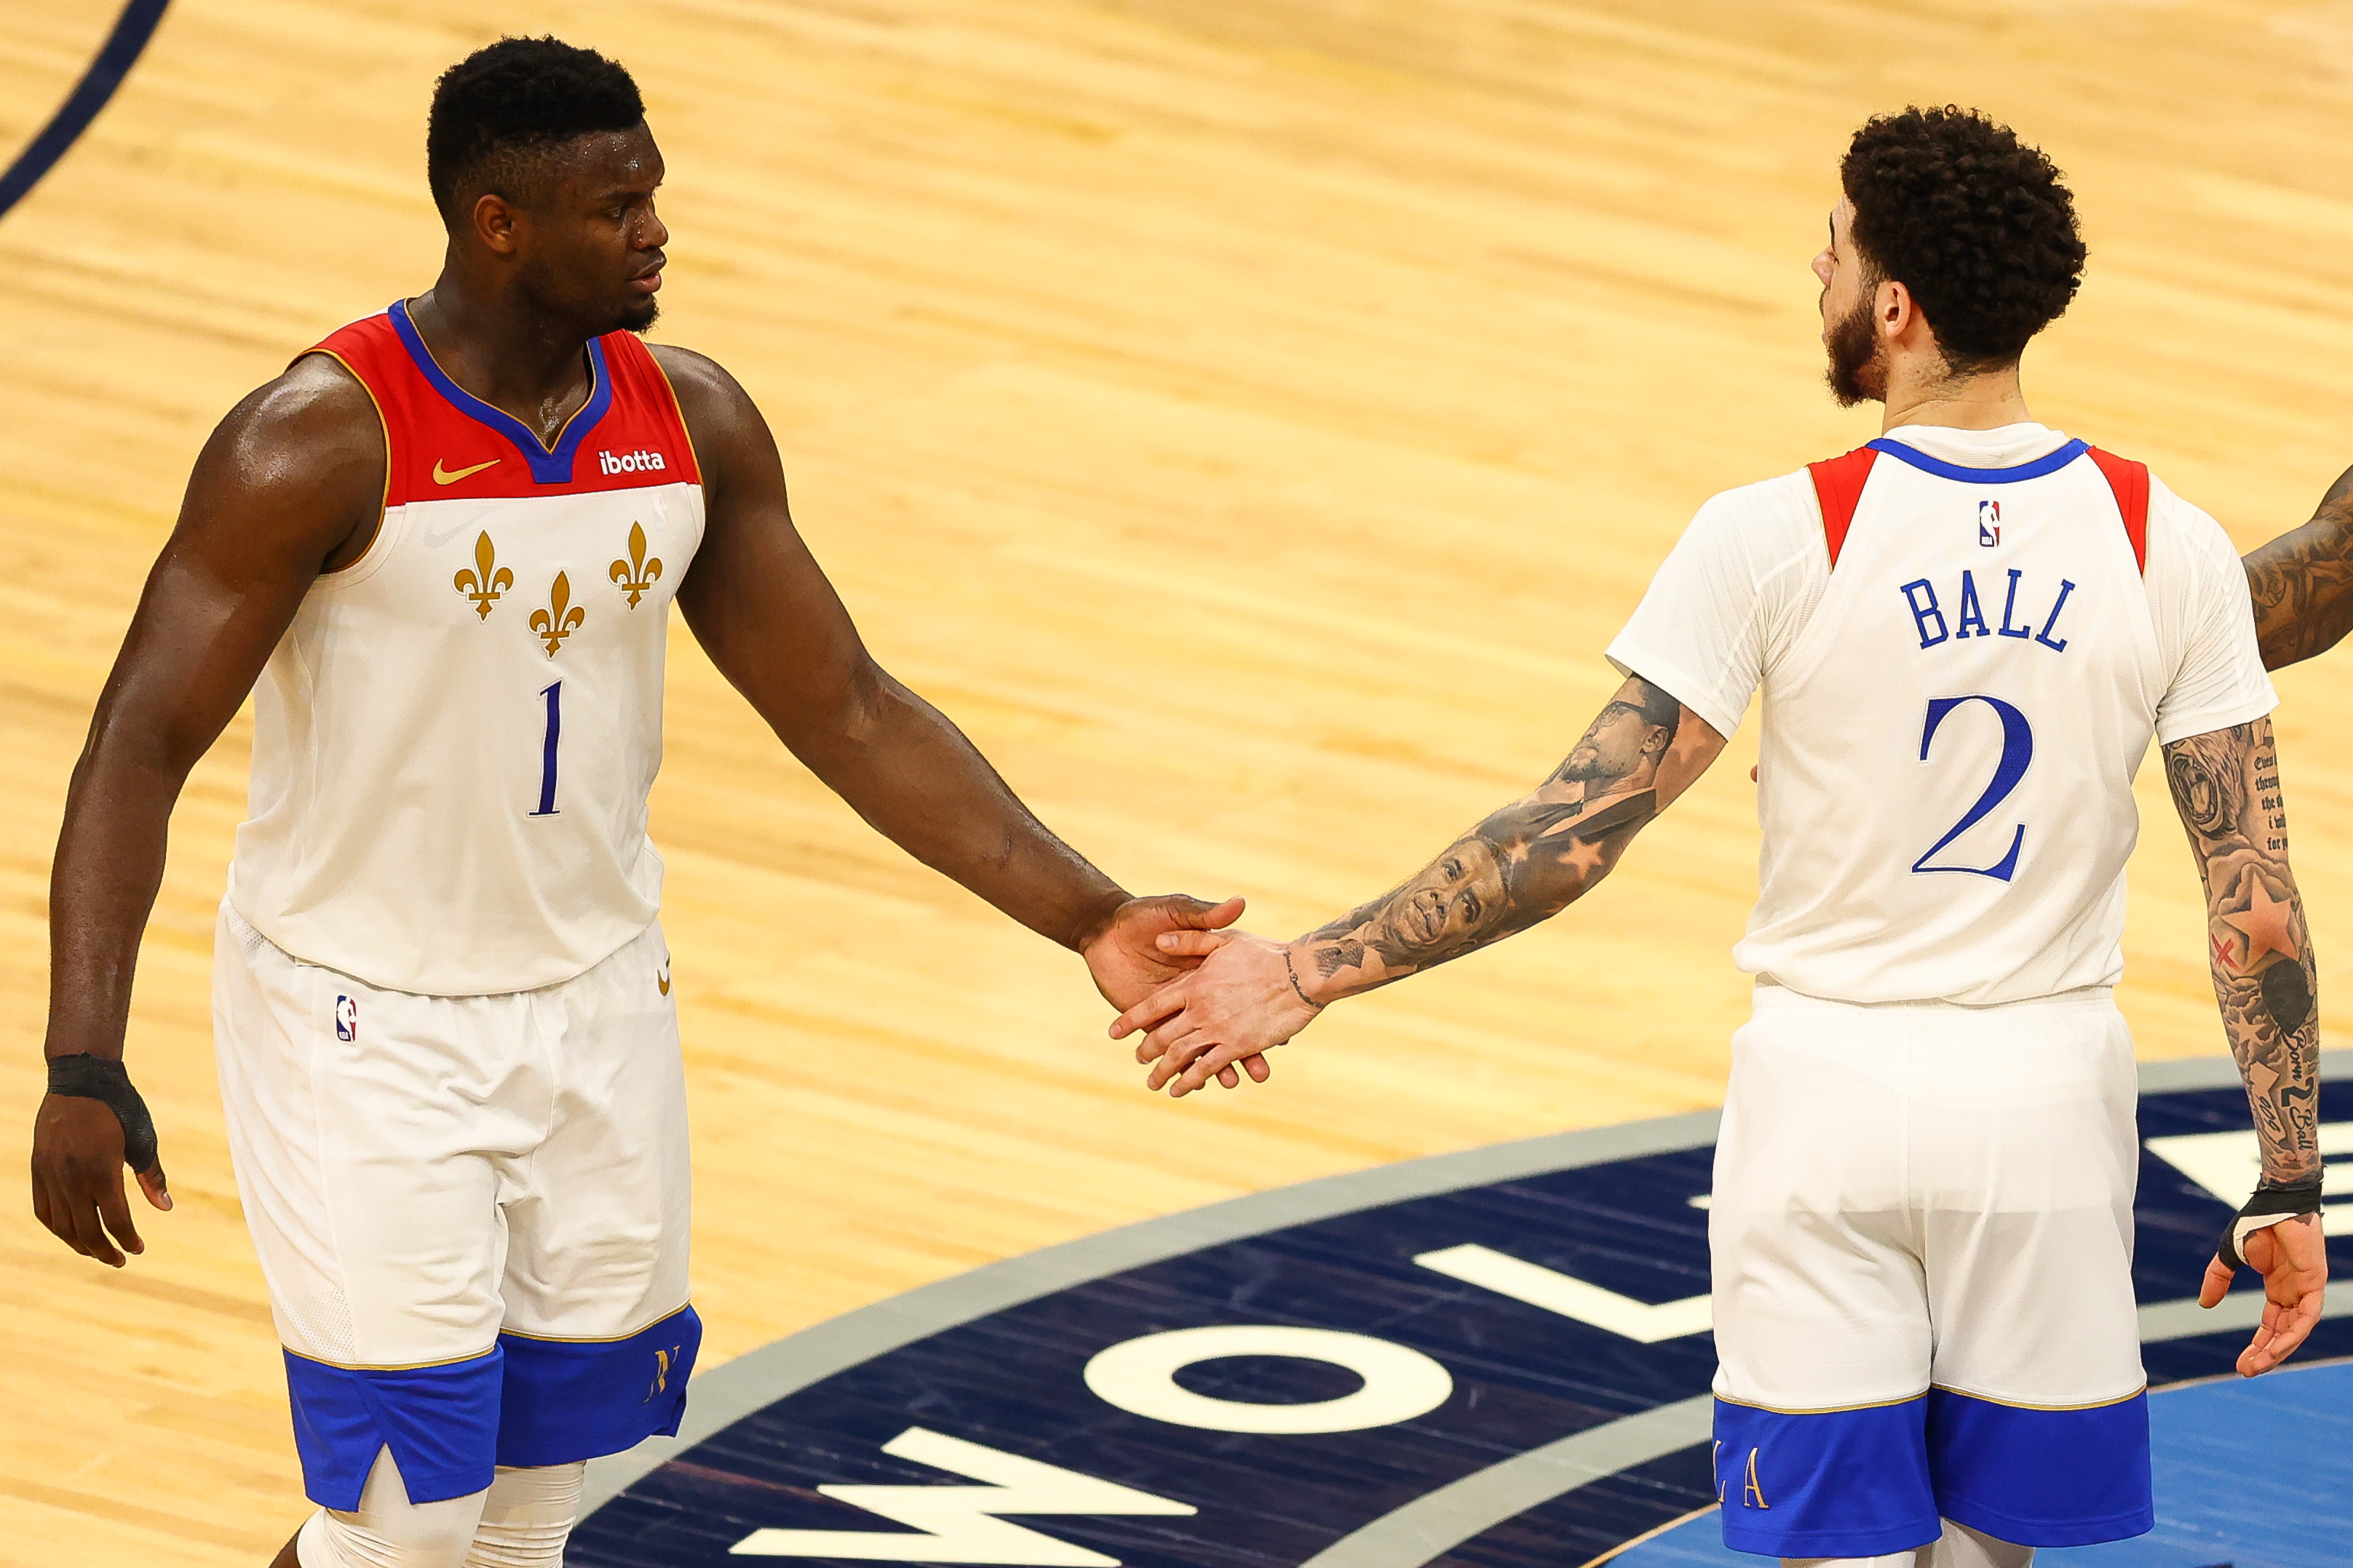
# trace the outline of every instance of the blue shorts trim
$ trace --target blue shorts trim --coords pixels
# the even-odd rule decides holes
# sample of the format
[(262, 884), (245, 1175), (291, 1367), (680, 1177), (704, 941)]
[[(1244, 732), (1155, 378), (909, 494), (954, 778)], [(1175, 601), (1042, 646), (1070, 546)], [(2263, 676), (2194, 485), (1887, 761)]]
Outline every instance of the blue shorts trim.
[(1896, 1403), (1833, 1412), (1789, 1414), (1718, 1400), (1715, 1407), (1715, 1467), (1726, 1546), (1735, 1551), (1795, 1558), (1876, 1556), (1926, 1545), (1942, 1533), (1929, 1474), (1926, 1430), (1929, 1399), (1925, 1395)]
[(490, 1487), (496, 1468), (565, 1464), (627, 1450), (649, 1436), (676, 1434), (702, 1332), (698, 1316), (687, 1307), (627, 1339), (595, 1342), (540, 1340), (507, 1333), (484, 1355), (440, 1366), (399, 1370), (344, 1368), (284, 1352), (297, 1446), (309, 1499), (326, 1509), (354, 1510), (379, 1451), (390, 1448), (411, 1500), (422, 1503), (465, 1496)]
[(688, 1384), (702, 1335), (699, 1318), (690, 1306), (624, 1340), (589, 1342), (537, 1339), (507, 1333), (501, 1336), (505, 1370), (496, 1426), (496, 1463), (512, 1467), (565, 1464), (627, 1450), (649, 1436), (676, 1434), (683, 1413)]
[(404, 1370), (343, 1368), (284, 1352), (297, 1446), (308, 1498), (322, 1507), (347, 1511), (357, 1509), (367, 1476), (381, 1450), (390, 1448), (412, 1501), (427, 1502), (465, 1496), (486, 1489), (492, 1480), (505, 1357), (496, 1347), (480, 1356), (446, 1365)]
[(2136, 1537), (2154, 1529), (2149, 1426), (2146, 1393), (2107, 1405), (2060, 1410), (2017, 1407), (1937, 1388), (1929, 1394), (1928, 1458), (1939, 1510), (1947, 1517), (2022, 1546), (2058, 1547), (2088, 1545)]
[(1916, 1548), (1937, 1539), (1945, 1517), (2022, 1546), (2087, 1546), (2144, 1534), (2154, 1527), (2146, 1394), (2105, 1405), (2059, 1410), (2013, 1406), (1936, 1388), (1912, 1401), (1839, 1411), (1787, 1413), (1716, 1401), (1715, 1465), (1726, 1546), (1735, 1551), (1790, 1558), (1874, 1556)]

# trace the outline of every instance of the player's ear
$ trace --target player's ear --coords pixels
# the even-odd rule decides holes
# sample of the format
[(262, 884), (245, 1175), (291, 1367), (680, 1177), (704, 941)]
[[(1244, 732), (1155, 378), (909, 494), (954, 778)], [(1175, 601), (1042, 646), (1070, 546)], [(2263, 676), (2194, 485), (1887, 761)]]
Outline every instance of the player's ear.
[(521, 214), (513, 204), (494, 193), (484, 193), (476, 198), (470, 212), (471, 228), (477, 240), (495, 254), (512, 255), (517, 247), (517, 229)]

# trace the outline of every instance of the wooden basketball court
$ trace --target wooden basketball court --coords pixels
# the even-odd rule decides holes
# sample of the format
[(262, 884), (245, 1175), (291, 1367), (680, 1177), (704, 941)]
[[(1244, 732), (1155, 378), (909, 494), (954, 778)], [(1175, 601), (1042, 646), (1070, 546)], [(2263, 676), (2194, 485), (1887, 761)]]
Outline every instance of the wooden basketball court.
[[(1047, 820), (1134, 889), (1248, 894), (1252, 927), (1289, 934), (1382, 889), (1555, 763), (1617, 680), (1599, 652), (1704, 496), (1854, 446), (1877, 427), (1822, 392), (1811, 275), (1845, 136), (1868, 112), (1919, 100), (1979, 104), (2053, 153), (2083, 202), (2094, 258), (2081, 303), (2029, 357), (2028, 394), (2043, 419), (2147, 462), (2251, 545), (2301, 520), (2353, 451), (2353, 10), (2344, 0), (1925, 0), (1800, 5), (1537, 0), (177, 0), (116, 102), (0, 230), (0, 1162), (20, 1171), (40, 1075), (47, 863), (87, 716), (198, 445), (229, 404), (330, 329), (431, 282), (441, 238), (422, 180), (423, 111), (437, 72), (500, 32), (555, 32), (636, 71), (670, 163), (670, 278), (659, 334), (727, 363), (776, 426), (805, 530), (883, 661), (958, 720)], [(697, 1303), (710, 1329), (704, 1376), (734, 1353), (927, 1280), (1136, 1218), (1394, 1159), (1715, 1104), (1745, 989), (1726, 957), (1753, 890), (1752, 734), (1644, 840), (1609, 887), (1547, 929), (1336, 1013), (1281, 1058), (1267, 1088), (1173, 1103), (1147, 1096), (1078, 963), (898, 854), (794, 764), (679, 631), (657, 820), (697, 1122)], [(241, 724), (196, 772), (146, 948), (129, 1059), (158, 1115), (178, 1211), (144, 1220), (150, 1252), (119, 1275), (67, 1253), (12, 1199), (0, 1218), (0, 1563), (259, 1565), (303, 1514), (279, 1357), (228, 1172), (208, 1045), (208, 949), (248, 755)], [(2353, 648), (2284, 675), (2280, 725), (2298, 858), (2333, 999), (2353, 982)], [(2219, 1052), (2194, 871), (2150, 767), (2123, 998), (2147, 1058)], [(24, 143), (83, 70), (116, 6), (0, 0), (0, 158)]]

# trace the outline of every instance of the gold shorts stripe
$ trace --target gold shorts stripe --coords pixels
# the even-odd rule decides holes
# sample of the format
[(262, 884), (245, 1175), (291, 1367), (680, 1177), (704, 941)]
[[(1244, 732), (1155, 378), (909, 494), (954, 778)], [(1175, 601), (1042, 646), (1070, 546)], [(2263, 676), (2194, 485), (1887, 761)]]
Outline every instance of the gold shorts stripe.
[(1712, 1396), (1720, 1403), (1760, 1410), (1774, 1414), (1795, 1415), (1825, 1415), (1888, 1407), (1907, 1404), (1926, 1397), (1928, 1390), (1924, 1388), (1920, 1393), (1909, 1396), (1829, 1407), (1789, 1408), (1770, 1405), (1716, 1394)]

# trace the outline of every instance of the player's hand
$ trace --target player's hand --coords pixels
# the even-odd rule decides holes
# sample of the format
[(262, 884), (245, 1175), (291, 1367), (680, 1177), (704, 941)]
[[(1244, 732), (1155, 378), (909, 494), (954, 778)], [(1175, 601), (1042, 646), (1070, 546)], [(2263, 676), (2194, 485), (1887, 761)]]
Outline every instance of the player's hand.
[[(2326, 1241), (2320, 1215), (2299, 1215), (2249, 1234), (2241, 1248), (2248, 1265), (2262, 1274), (2266, 1300), (2262, 1321), (2236, 1364), (2238, 1372), (2250, 1378), (2281, 1365), (2305, 1341), (2321, 1316), (2327, 1270)], [(2210, 1309), (2220, 1303), (2229, 1290), (2234, 1274), (2219, 1256), (2211, 1261), (2200, 1294), (2200, 1306)]]
[(1266, 1081), (1265, 1052), (1288, 1041), (1320, 1013), (1295, 990), (1284, 945), (1247, 932), (1175, 933), (1161, 944), (1182, 953), (1203, 955), (1199, 968), (1166, 984), (1123, 1014), (1110, 1030), (1116, 1040), (1140, 1030), (1148, 1031), (1136, 1048), (1137, 1061), (1151, 1064), (1147, 1087), (1178, 1097), (1205, 1087), (1213, 1076), (1230, 1089), (1233, 1065), (1239, 1061), (1255, 1081)]
[[(46, 1094), (37, 1112), (31, 1166), (34, 1211), (40, 1223), (77, 1252), (118, 1268), (126, 1263), (124, 1253), (142, 1254), (145, 1246), (137, 1232), (124, 1186), (124, 1131), (113, 1110), (98, 1100)], [(159, 1158), (149, 1169), (136, 1173), (138, 1184), (153, 1208), (168, 1212), (173, 1205)]]
[[(1201, 962), (1201, 952), (1184, 947), (1185, 939), (1209, 937), (1240, 918), (1246, 902), (1238, 897), (1214, 906), (1185, 894), (1130, 900), (1116, 909), (1104, 929), (1084, 945), (1082, 952), (1100, 993), (1116, 1008), (1139, 1003), (1155, 988), (1188, 972)], [(1245, 1065), (1255, 1080), (1264, 1082), (1269, 1071), (1263, 1058)], [(1225, 1088), (1237, 1088), (1240, 1079), (1229, 1066), (1219, 1075)]]

